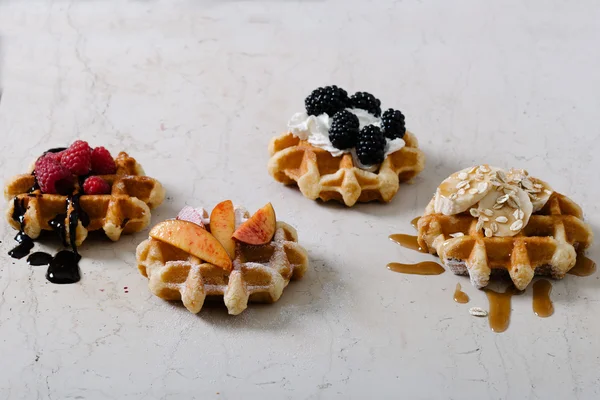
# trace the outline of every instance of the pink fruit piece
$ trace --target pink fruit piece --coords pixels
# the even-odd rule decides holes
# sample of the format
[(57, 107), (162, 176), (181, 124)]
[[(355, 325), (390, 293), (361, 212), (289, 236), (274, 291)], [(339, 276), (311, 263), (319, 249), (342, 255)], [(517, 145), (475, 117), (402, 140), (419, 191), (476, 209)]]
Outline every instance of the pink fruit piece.
[(203, 210), (194, 208), (190, 206), (185, 206), (178, 214), (176, 218), (178, 220), (182, 220), (194, 223), (198, 225), (203, 228), (206, 228), (202, 220), (208, 217)]

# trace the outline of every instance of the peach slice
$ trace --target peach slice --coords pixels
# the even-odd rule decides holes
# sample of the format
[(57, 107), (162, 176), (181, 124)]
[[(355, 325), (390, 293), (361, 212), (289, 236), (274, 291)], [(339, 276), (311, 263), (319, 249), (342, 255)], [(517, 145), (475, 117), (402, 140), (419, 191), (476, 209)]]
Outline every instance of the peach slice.
[(226, 200), (216, 205), (210, 215), (210, 230), (212, 234), (223, 246), (231, 259), (235, 259), (235, 243), (232, 237), (235, 230), (235, 216), (233, 203), (229, 200)]
[(153, 227), (149, 234), (151, 238), (167, 243), (207, 262), (215, 265), (227, 271), (232, 270), (232, 262), (226, 251), (216, 238), (210, 233), (198, 225), (189, 221), (179, 220), (168, 220), (160, 223)]
[(237, 228), (233, 235), (233, 237), (239, 241), (247, 244), (256, 245), (262, 245), (270, 242), (276, 230), (276, 219), (275, 212), (270, 202), (260, 209), (249, 219)]

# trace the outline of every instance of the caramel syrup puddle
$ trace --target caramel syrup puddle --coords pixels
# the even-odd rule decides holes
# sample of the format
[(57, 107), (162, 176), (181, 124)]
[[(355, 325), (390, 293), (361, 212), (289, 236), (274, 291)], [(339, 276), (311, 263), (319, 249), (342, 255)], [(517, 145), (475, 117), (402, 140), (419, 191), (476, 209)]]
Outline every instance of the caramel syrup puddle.
[(579, 253), (577, 256), (575, 266), (567, 273), (574, 275), (582, 277), (584, 276), (588, 276), (592, 274), (596, 271), (596, 263), (592, 260), (587, 257), (583, 254)]
[(521, 294), (524, 292), (519, 291), (512, 285), (506, 289), (504, 293), (500, 293), (488, 288), (483, 289), (488, 298), (489, 304), (489, 312), (488, 319), (490, 327), (494, 332), (499, 333), (506, 331), (510, 323), (511, 305), (511, 300), (512, 296)]
[(389, 236), (390, 240), (391, 240), (403, 247), (423, 253), (426, 253), (426, 251), (420, 247), (417, 240), (417, 236), (412, 235), (400, 234), (394, 234)]
[(544, 279), (540, 279), (533, 284), (533, 310), (536, 315), (543, 318), (551, 316), (553, 314), (554, 310), (553, 304), (550, 298), (550, 294), (552, 289), (552, 285), (548, 280)]
[(391, 263), (387, 264), (387, 268), (392, 271), (406, 274), (429, 275), (438, 275), (444, 273), (445, 269), (437, 263), (428, 261), (413, 264)]
[(461, 304), (465, 304), (469, 302), (469, 297), (466, 293), (461, 290), (461, 286), (460, 283), (457, 283), (456, 288), (454, 294), (454, 301)]
[(418, 216), (413, 219), (412, 219), (410, 223), (411, 223), (411, 225), (414, 229), (418, 229), (418, 222), (421, 217), (422, 216)]

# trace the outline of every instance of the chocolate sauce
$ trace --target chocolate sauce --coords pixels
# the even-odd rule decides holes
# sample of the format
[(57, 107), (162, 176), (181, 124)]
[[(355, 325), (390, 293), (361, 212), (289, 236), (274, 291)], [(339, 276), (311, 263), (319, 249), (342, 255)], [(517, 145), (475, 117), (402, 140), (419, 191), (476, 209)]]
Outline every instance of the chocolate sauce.
[(59, 237), (62, 242), (64, 246), (68, 246), (66, 239), (66, 223), (65, 225), (66, 218), (66, 214), (58, 214), (57, 216), (48, 222), (50, 226)]
[[(81, 278), (78, 263), (81, 258), (77, 251), (76, 238), (77, 227), (80, 220), (85, 228), (91, 223), (89, 217), (80, 205), (81, 194), (69, 195), (65, 204), (66, 213), (56, 215), (48, 224), (57, 234), (65, 246), (70, 246), (73, 251), (65, 250), (58, 252), (54, 257), (44, 252), (37, 252), (30, 255), (26, 261), (31, 265), (49, 265), (46, 275), (48, 281), (58, 284), (66, 284), (78, 282)], [(14, 239), (20, 244), (8, 253), (15, 258), (22, 258), (29, 254), (34, 245), (33, 241), (24, 231), (26, 207), (25, 200), (14, 197), (14, 209), (12, 218), (20, 223), (20, 231)], [(36, 179), (33, 186), (30, 190), (28, 196), (35, 197), (34, 192), (40, 189)], [(65, 150), (65, 148), (53, 148), (44, 153), (55, 153)], [(66, 223), (69, 227), (69, 245), (66, 240)], [(80, 188), (86, 177), (80, 177)]]
[(20, 199), (15, 197), (13, 201), (14, 203), (12, 218), (20, 224), (20, 229), (14, 239), (19, 244), (8, 253), (12, 258), (20, 259), (29, 254), (34, 245), (33, 241), (24, 231), (26, 207), (24, 199)]
[(27, 260), (28, 264), (34, 266), (49, 265), (52, 260), (53, 260), (53, 256), (47, 253), (43, 252), (36, 252), (32, 254), (27, 258)]
[(62, 250), (51, 261), (46, 274), (46, 279), (52, 283), (59, 284), (69, 284), (78, 282), (81, 278), (78, 263), (81, 258), (79, 254), (66, 250)]

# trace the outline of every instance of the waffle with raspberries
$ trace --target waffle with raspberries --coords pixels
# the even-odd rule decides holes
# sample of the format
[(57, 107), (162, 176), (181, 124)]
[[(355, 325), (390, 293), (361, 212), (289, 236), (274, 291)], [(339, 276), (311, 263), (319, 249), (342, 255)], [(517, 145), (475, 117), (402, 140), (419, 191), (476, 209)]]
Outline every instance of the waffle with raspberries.
[[(76, 141), (67, 149), (51, 149), (38, 158), (29, 173), (15, 176), (6, 183), (4, 194), (9, 203), (7, 218), (10, 225), (35, 240), (44, 231), (58, 231), (57, 227), (61, 227), (64, 242), (79, 247), (90, 232), (102, 229), (111, 240), (115, 241), (119, 239), (121, 234), (137, 232), (147, 227), (151, 216), (150, 210), (161, 204), (165, 196), (165, 192), (161, 184), (153, 178), (145, 176), (141, 166), (125, 152), (120, 152), (114, 160), (108, 151), (102, 147), (91, 149), (86, 142)], [(70, 226), (75, 226), (75, 237), (71, 238)]]
[(278, 181), (288, 185), (297, 185), (305, 197), (314, 200), (319, 198), (324, 201), (334, 200), (339, 201), (350, 207), (359, 202), (381, 201), (389, 203), (399, 189), (399, 184), (413, 178), (424, 169), (425, 157), (415, 136), (406, 130), (404, 116), (399, 110), (389, 109), (382, 112), (380, 100), (368, 92), (357, 92), (350, 96), (344, 89), (333, 85), (315, 89), (305, 100), (305, 111), (294, 114), (288, 124), (289, 132), (273, 139), (269, 145), (270, 159), (268, 165), (269, 173)]

